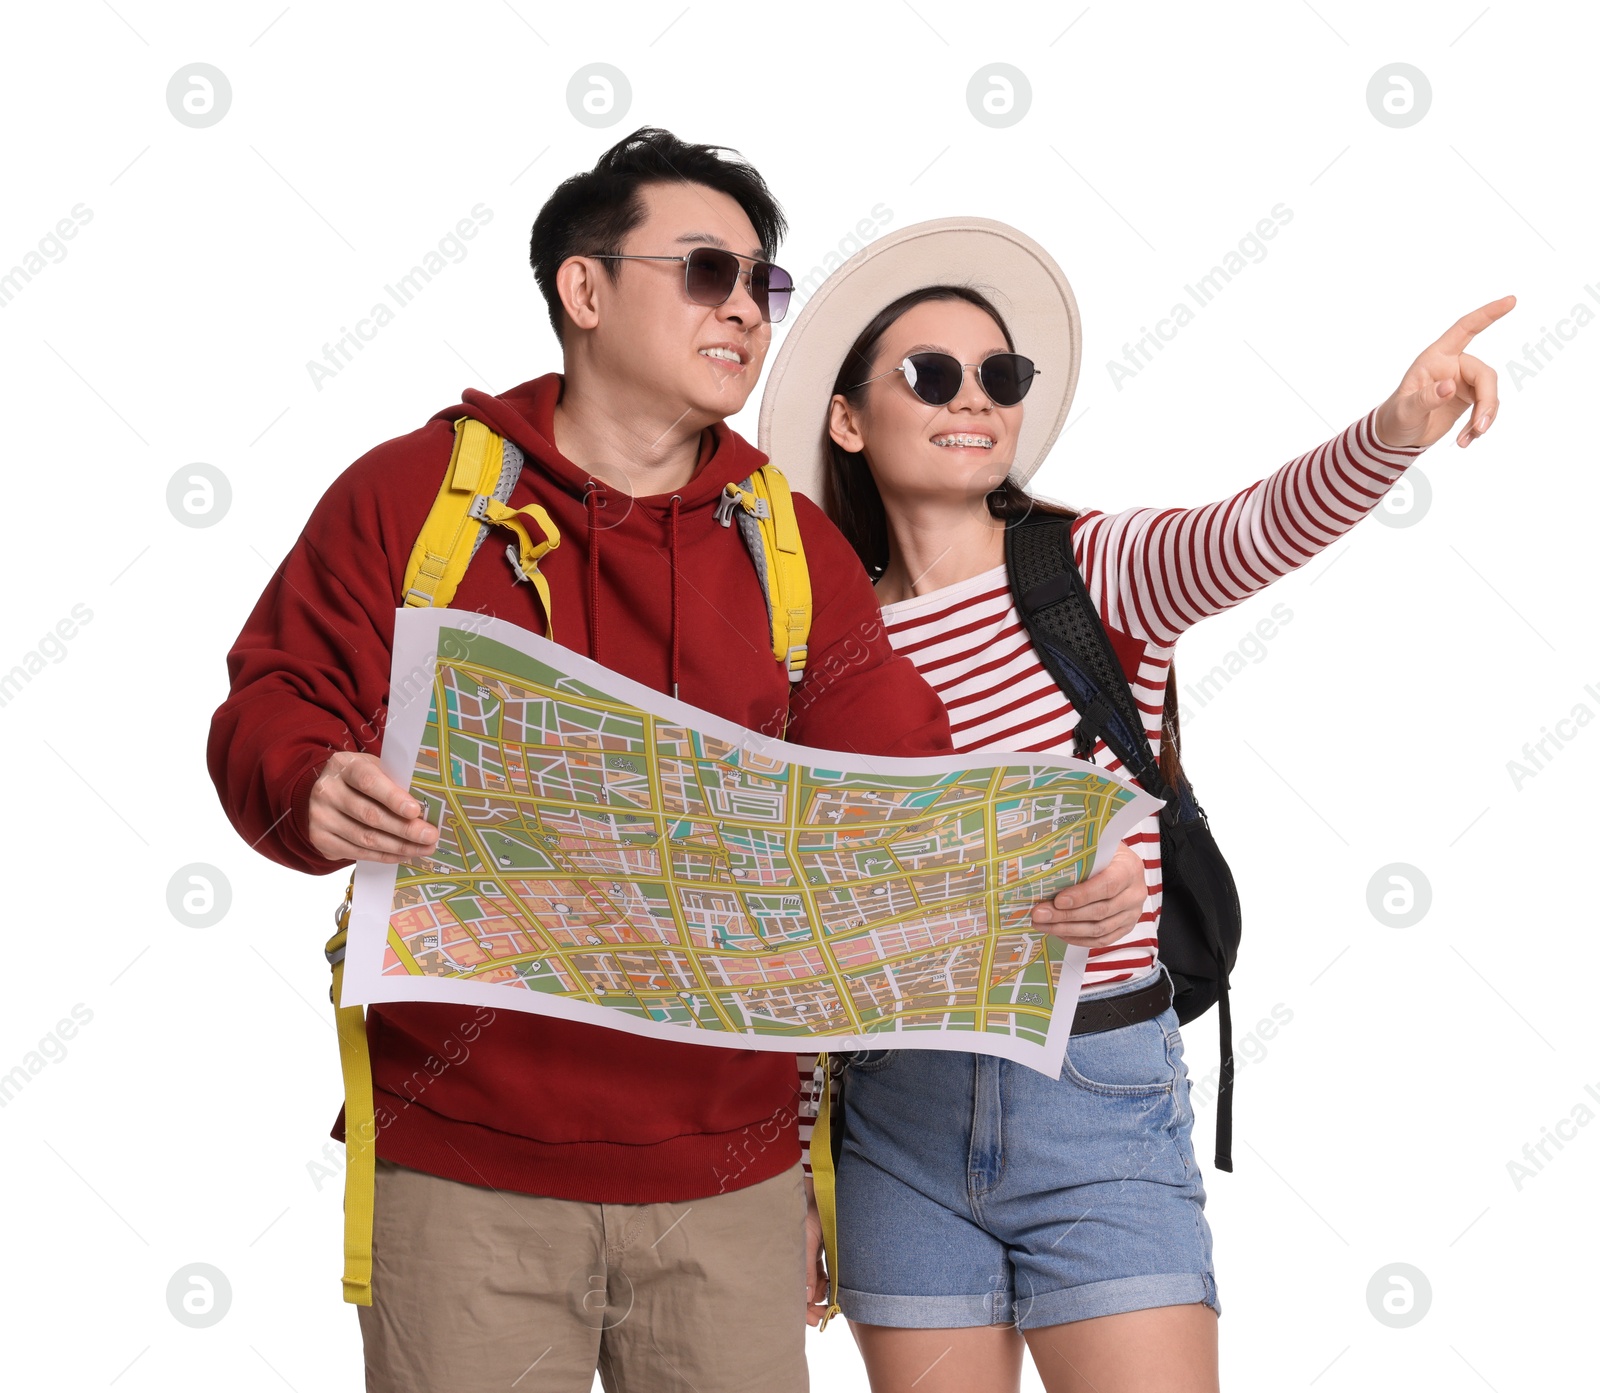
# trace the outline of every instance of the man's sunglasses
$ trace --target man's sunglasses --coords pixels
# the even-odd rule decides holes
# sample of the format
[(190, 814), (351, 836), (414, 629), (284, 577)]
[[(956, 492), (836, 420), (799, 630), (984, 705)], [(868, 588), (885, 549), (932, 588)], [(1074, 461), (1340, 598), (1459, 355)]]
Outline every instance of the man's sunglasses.
[(764, 320), (769, 323), (779, 322), (785, 317), (794, 285), (789, 273), (771, 262), (713, 247), (699, 247), (684, 256), (658, 256), (611, 254), (593, 254), (593, 259), (683, 262), (685, 269), (685, 290), (691, 302), (706, 306), (720, 306), (731, 296), (742, 273), (740, 261), (752, 262), (748, 276), (749, 292)]
[(925, 403), (939, 407), (952, 401), (959, 394), (967, 367), (975, 367), (981, 388), (996, 406), (1006, 407), (1018, 405), (1027, 394), (1038, 371), (1031, 359), (1013, 352), (999, 352), (988, 356), (979, 364), (964, 364), (951, 354), (935, 351), (911, 353), (892, 369), (856, 385), (861, 387), (897, 372), (902, 373), (909, 387)]

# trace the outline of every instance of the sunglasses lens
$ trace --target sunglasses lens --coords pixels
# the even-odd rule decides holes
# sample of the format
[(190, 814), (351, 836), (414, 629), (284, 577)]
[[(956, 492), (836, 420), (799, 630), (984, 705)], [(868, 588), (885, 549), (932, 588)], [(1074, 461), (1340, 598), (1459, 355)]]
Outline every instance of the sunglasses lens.
[(794, 287), (792, 278), (787, 271), (771, 263), (756, 263), (752, 273), (752, 293), (765, 318), (772, 323), (781, 322), (786, 315)]
[[(709, 306), (721, 305), (730, 297), (741, 274), (740, 259), (728, 251), (715, 248), (698, 248), (689, 254), (686, 266), (686, 290), (692, 302)], [(794, 286), (789, 273), (771, 263), (756, 262), (751, 270), (750, 293), (767, 322), (781, 321), (786, 313)]]
[(984, 390), (997, 406), (1015, 406), (1026, 396), (1035, 374), (1035, 366), (1031, 360), (1019, 354), (1007, 352), (992, 355), (983, 361), (980, 370), (980, 380)]
[(739, 272), (739, 261), (730, 253), (719, 248), (697, 248), (688, 255), (686, 266), (686, 289), (691, 302), (713, 307), (722, 304), (731, 294)]
[(931, 405), (943, 405), (954, 399), (961, 387), (963, 368), (959, 361), (951, 355), (935, 352), (923, 352), (910, 355), (901, 365), (907, 384), (920, 399)]

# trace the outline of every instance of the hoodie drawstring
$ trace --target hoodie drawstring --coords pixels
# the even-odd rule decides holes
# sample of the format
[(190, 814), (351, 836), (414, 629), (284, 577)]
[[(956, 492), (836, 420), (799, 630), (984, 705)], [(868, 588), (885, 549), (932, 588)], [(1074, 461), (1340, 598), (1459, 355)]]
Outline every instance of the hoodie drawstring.
[(673, 494), (670, 501), (669, 525), (670, 615), (670, 673), (671, 695), (677, 700), (679, 693), (679, 583), (677, 550), (679, 509), (682, 501), (681, 495)]

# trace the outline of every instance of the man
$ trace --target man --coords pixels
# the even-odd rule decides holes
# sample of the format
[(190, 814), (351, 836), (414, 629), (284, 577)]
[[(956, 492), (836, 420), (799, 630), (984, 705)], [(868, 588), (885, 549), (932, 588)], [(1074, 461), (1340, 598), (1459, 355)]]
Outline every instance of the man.
[[(525, 464), (508, 505), (542, 504), (562, 536), (544, 561), (557, 639), (619, 672), (746, 726), (763, 729), (811, 746), (912, 757), (950, 750), (940, 701), (886, 641), (870, 586), (850, 548), (813, 504), (794, 498), (815, 597), (806, 676), (795, 686), (772, 652), (762, 588), (739, 533), (713, 516), (725, 483), (747, 478), (764, 458), (724, 424), (754, 389), (771, 339), (768, 262), (785, 227), (782, 213), (755, 169), (662, 131), (642, 128), (555, 190), (533, 225), (532, 264), (563, 349), (563, 369), (493, 397), (473, 390), (414, 432), (376, 447), (334, 481), (260, 599), (229, 655), (230, 694), (213, 719), (207, 759), (225, 809), (243, 838), (283, 866), (322, 875), (361, 859), (396, 862), (424, 857), (438, 835), (378, 765), (394, 620), (407, 559), (451, 457), (455, 417), (472, 415), (521, 449)], [(411, 1003), (372, 1008), (367, 1025), (379, 1122), (372, 1306), (360, 1307), (370, 1390), (436, 1390), (589, 1389), (597, 1366), (608, 1388), (803, 1389), (808, 1266), (792, 1055), (670, 1043), (537, 1015)], [(451, 603), (546, 632), (547, 616), (494, 537), (477, 552)], [(734, 252), (739, 273), (715, 305), (716, 275), (682, 259), (699, 247)]]

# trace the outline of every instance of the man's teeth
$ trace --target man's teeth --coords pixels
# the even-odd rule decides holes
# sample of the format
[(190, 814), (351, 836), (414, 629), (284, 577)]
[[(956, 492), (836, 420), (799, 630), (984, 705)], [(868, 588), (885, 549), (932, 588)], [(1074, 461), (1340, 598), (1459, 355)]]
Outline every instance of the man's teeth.
[(714, 347), (699, 350), (701, 355), (720, 360), (736, 363), (743, 361), (734, 350)]
[(943, 435), (934, 438), (933, 443), (938, 446), (961, 447), (975, 447), (989, 449), (993, 448), (994, 442), (992, 438), (985, 435), (961, 433)]

